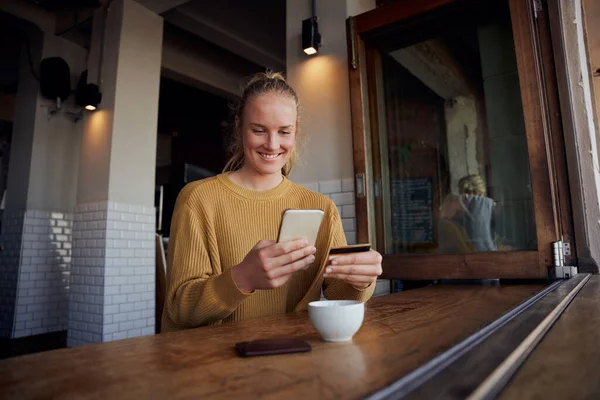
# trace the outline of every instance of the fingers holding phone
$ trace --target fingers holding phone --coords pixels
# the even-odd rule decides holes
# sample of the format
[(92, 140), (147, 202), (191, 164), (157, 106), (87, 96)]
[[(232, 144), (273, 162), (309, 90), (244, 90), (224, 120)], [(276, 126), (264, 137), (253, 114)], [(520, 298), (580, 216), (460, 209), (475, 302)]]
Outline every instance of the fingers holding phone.
[(359, 289), (365, 288), (377, 280), (382, 272), (382, 256), (377, 252), (371, 249), (369, 245), (357, 245), (331, 250), (329, 256), (329, 262), (325, 271), (324, 277), (341, 280), (346, 282)]
[(281, 286), (286, 283), (294, 272), (307, 267), (314, 261), (315, 247), (309, 244), (305, 238), (279, 243), (272, 241), (259, 241), (239, 265), (233, 267), (232, 274), (234, 281), (240, 290), (247, 293), (257, 290), (273, 289)]

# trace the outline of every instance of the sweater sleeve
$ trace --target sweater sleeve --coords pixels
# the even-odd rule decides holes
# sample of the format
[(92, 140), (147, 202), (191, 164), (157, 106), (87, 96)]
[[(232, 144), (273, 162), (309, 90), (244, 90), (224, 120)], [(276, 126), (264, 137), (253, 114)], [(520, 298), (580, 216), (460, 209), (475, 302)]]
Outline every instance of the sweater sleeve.
[[(356, 300), (365, 302), (370, 299), (375, 289), (375, 282), (363, 289), (358, 289), (343, 281), (329, 278), (324, 280), (323, 288), (325, 297), (329, 300)], [(331, 248), (345, 246), (347, 243), (340, 217), (336, 206), (333, 204), (331, 212), (331, 231), (332, 237), (331, 244)]]
[(191, 209), (187, 203), (178, 201), (173, 216), (168, 252), (168, 262), (164, 319), (168, 319), (167, 323), (162, 325), (173, 330), (195, 327), (208, 324), (217, 323), (231, 314), (250, 294), (246, 294), (240, 291), (232, 278), (231, 267), (222, 272), (220, 265), (215, 266), (211, 259), (208, 249), (210, 240), (207, 230), (208, 223), (201, 213)]

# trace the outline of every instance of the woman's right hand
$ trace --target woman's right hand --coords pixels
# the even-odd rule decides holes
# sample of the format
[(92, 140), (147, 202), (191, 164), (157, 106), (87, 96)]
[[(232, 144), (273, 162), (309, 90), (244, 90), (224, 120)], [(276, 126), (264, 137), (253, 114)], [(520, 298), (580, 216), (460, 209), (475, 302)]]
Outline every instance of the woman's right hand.
[(294, 272), (308, 267), (315, 259), (314, 254), (316, 250), (314, 246), (309, 246), (306, 240), (301, 239), (282, 243), (278, 243), (274, 241), (260, 241), (249, 252), (241, 263), (233, 267), (232, 272), (232, 276), (234, 281), (240, 290), (247, 293), (257, 290), (271, 289), (279, 287), (286, 283)]

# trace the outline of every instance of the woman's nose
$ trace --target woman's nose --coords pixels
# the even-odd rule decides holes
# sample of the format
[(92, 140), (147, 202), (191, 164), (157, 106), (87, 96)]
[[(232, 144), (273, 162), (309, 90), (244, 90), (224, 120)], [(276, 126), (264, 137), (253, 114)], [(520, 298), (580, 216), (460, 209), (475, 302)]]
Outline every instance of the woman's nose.
[(267, 139), (266, 145), (265, 147), (270, 150), (275, 150), (279, 149), (279, 138), (277, 133), (269, 133)]

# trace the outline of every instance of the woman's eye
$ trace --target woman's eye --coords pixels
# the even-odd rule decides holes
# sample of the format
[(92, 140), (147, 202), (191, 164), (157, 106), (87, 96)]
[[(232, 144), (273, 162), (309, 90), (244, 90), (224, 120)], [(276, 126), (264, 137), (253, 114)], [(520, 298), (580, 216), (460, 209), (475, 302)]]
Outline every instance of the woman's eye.
[(290, 132), (284, 131), (283, 131), (279, 133), (286, 135), (290, 134)]
[(265, 132), (262, 130), (253, 130), (253, 132), (258, 134), (263, 133)]

